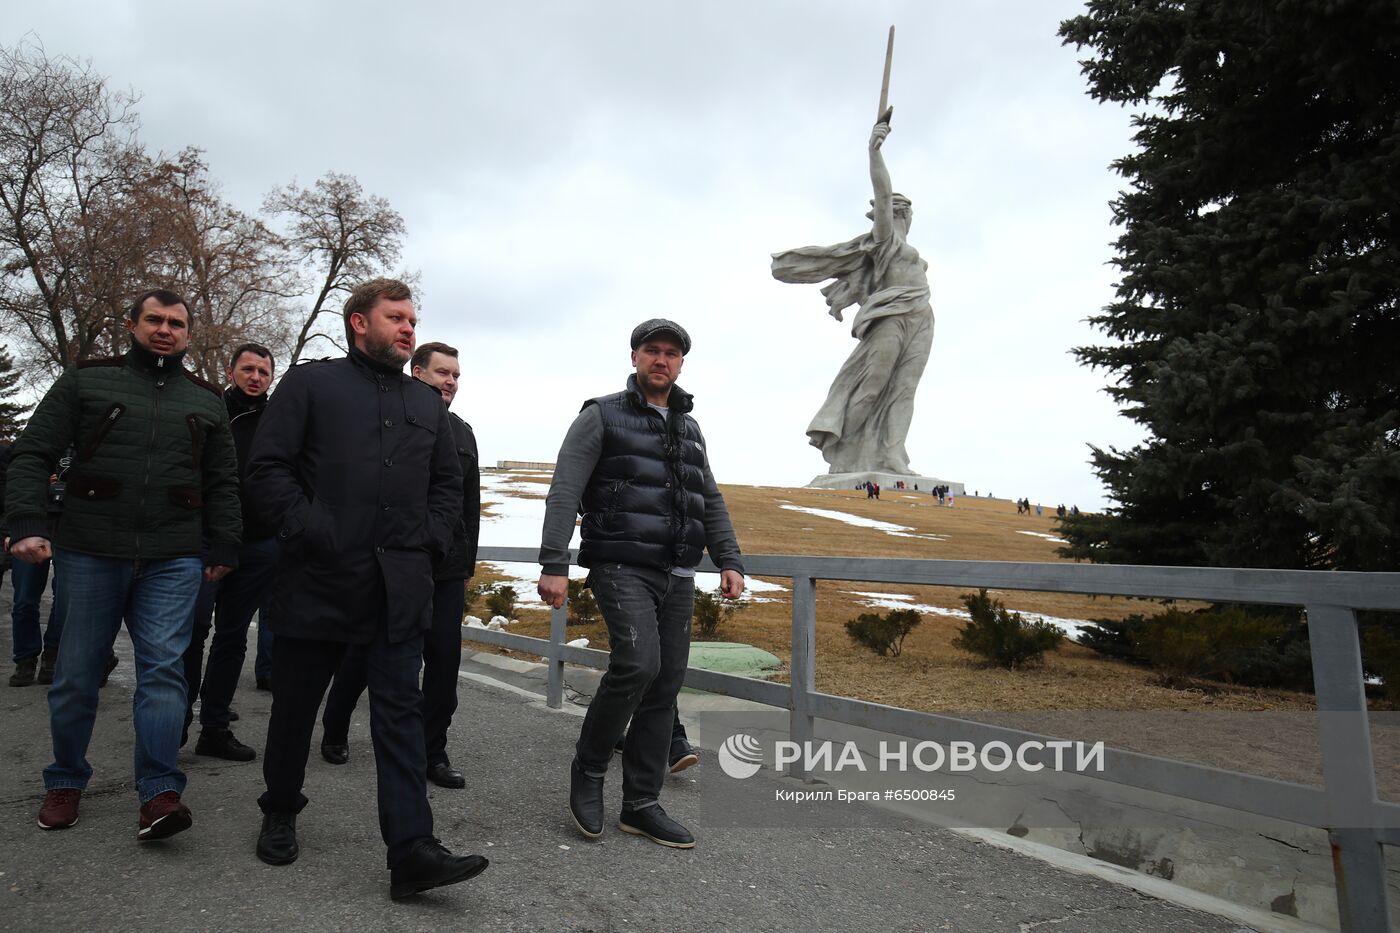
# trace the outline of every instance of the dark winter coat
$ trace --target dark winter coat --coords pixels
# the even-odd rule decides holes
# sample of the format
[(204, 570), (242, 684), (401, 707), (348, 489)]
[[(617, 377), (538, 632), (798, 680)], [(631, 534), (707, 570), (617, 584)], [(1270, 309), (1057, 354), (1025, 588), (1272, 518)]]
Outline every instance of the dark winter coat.
[(274, 592), (273, 632), (279, 636), (366, 644), (380, 625), (387, 625), (390, 641), (403, 641), (429, 627), (434, 563), (446, 559), (462, 504), (462, 474), (447, 408), (437, 390), (352, 349), (347, 357), (296, 365), (285, 375), (263, 414), (254, 439), (247, 480), (249, 497), (264, 519), (277, 524), (283, 554)]
[(435, 567), (434, 580), (439, 581), (474, 577), (479, 538), (481, 495), (477, 444), (471, 426), (455, 415), (449, 413), (455, 446), (463, 474), (463, 504), (460, 518), (454, 528), (451, 548), (445, 560)]
[(252, 398), (233, 385), (224, 389), (224, 398), (230, 421), (230, 429), (233, 437), (239, 468), (244, 540), (248, 542), (261, 541), (274, 536), (278, 530), (276, 525), (264, 520), (250, 502), (246, 486), (248, 468), (250, 461), (252, 444), (261, 415), (268, 402), (267, 393)]
[(84, 361), (58, 378), (38, 406), (12, 452), (5, 509), (11, 537), (50, 536), (47, 496), (50, 475), (70, 445), (78, 452), (68, 475), (63, 510), (51, 537), (56, 546), (102, 557), (162, 559), (204, 554), (206, 564), (236, 566), (241, 534), (237, 463), (226, 410), (217, 389), (182, 368), (179, 355), (162, 358), (135, 343), (123, 357)]

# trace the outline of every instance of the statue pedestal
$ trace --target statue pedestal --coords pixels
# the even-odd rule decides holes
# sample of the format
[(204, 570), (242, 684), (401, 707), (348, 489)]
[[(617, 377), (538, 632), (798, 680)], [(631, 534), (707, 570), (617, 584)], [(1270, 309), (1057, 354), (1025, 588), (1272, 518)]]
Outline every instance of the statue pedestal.
[(816, 476), (805, 488), (822, 488), (854, 490), (862, 483), (872, 481), (879, 485), (882, 492), (895, 491), (896, 481), (903, 481), (907, 491), (915, 491), (914, 487), (917, 483), (919, 493), (930, 493), (936, 486), (946, 485), (952, 494), (959, 497), (965, 495), (964, 483), (956, 482), (925, 475), (904, 475), (882, 472), (850, 472)]

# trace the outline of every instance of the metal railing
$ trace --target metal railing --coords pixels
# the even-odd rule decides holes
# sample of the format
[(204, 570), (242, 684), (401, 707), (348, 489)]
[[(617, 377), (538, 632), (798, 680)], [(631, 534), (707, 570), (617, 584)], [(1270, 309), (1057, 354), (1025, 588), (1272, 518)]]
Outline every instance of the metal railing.
[[(1400, 845), (1400, 804), (1378, 799), (1355, 610), (1400, 610), (1400, 573), (1372, 573), (769, 555), (745, 555), (749, 575), (793, 580), (790, 685), (689, 668), (684, 682), (690, 687), (789, 710), (791, 739), (799, 744), (812, 739), (815, 718), (932, 741), (1022, 742), (1046, 740), (1045, 736), (945, 715), (919, 712), (815, 691), (816, 580), (873, 582), (1300, 606), (1307, 612), (1324, 779), (1322, 788), (1115, 749), (1105, 750), (1103, 771), (1086, 776), (1324, 830), (1331, 841), (1341, 928), (1346, 933), (1388, 929), (1389, 918), (1383, 845)], [(552, 708), (562, 706), (564, 663), (605, 669), (608, 652), (565, 645), (566, 609), (553, 610), (549, 640), (466, 626), (462, 636), (471, 641), (527, 652), (547, 660), (547, 701)], [(479, 560), (535, 564), (538, 551), (528, 548), (482, 547)], [(707, 561), (698, 570), (717, 572)]]

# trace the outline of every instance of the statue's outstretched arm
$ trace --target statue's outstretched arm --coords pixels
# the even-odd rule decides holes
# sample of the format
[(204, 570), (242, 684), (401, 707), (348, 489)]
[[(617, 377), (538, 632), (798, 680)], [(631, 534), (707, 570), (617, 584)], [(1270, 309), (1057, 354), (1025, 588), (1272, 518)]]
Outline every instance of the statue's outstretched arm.
[(894, 233), (892, 183), (880, 149), (890, 130), (890, 125), (886, 122), (880, 122), (873, 127), (869, 143), (870, 169), (874, 197), (873, 218), (873, 238), (878, 241), (889, 239)]

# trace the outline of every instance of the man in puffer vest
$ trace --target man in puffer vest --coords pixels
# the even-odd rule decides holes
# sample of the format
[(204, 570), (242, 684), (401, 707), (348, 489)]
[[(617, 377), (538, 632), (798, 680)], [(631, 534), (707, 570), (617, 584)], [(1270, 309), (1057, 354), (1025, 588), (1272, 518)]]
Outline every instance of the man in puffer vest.
[[(79, 799), (93, 772), (85, 756), (94, 725), (98, 694), (117, 633), (124, 620), (133, 642), (136, 672), (134, 708), (136, 787), (140, 801), (138, 839), (162, 839), (191, 826), (191, 810), (180, 801), (187, 780), (176, 764), (186, 696), (182, 659), (191, 637), (191, 607), (202, 580), (217, 581), (237, 565), (241, 531), (237, 465), (227, 412), (217, 389), (181, 367), (190, 332), (189, 308), (176, 293), (156, 288), (137, 297), (127, 313), (132, 346), (123, 357), (86, 361), (61, 375), (39, 405), (13, 451), (7, 494), (7, 516), (14, 557), (33, 562), (53, 557), (67, 607), (49, 704), (54, 761), (44, 772), (46, 795), (37, 820), (43, 829), (67, 828), (77, 822)], [(64, 507), (50, 542), (46, 498), (50, 474), (70, 444), (78, 453), (68, 475)]]
[(588, 580), (607, 626), (610, 644), (609, 666), (587, 711), (571, 765), (570, 808), (576, 826), (588, 838), (599, 838), (603, 829), (603, 782), (613, 748), (626, 731), (620, 829), (678, 849), (694, 847), (694, 836), (660, 807), (658, 798), (668, 766), (675, 702), (687, 668), (694, 599), (694, 570), (706, 548), (721, 571), (721, 595), (732, 600), (743, 593), (744, 577), (736, 535), (709, 466), (703, 435), (691, 413), (693, 399), (675, 383), (692, 343), (684, 328), (668, 319), (650, 319), (632, 330), (632, 374), (623, 392), (587, 401), (565, 437), (547, 499), (540, 558), (543, 570), (538, 586), (541, 599), (558, 609), (567, 594), (568, 547), (576, 514), (582, 513), (580, 563), (590, 569)]

